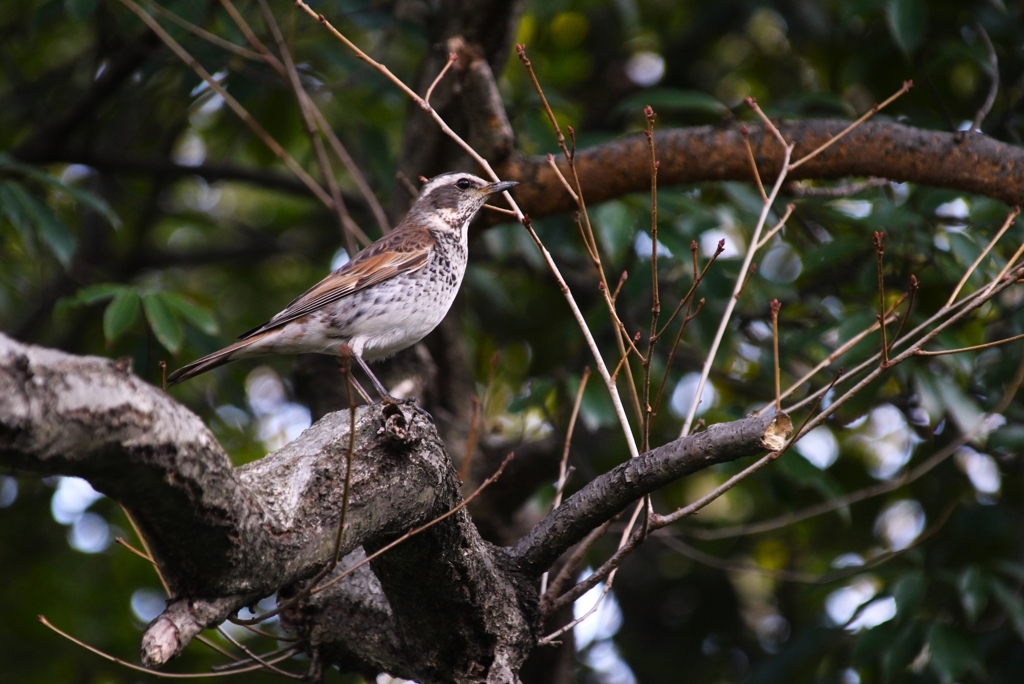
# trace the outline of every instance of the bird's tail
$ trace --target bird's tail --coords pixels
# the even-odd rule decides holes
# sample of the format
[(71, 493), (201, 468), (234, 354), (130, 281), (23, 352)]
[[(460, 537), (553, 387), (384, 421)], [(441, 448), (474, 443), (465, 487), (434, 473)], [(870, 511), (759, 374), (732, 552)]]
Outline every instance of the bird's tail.
[[(254, 343), (263, 339), (269, 333), (273, 331), (268, 331), (236, 342), (224, 348), (186, 365), (170, 374), (167, 378), (166, 383), (168, 387), (172, 386), (244, 356), (237, 353), (244, 350)], [(249, 356), (254, 354), (245, 354)]]

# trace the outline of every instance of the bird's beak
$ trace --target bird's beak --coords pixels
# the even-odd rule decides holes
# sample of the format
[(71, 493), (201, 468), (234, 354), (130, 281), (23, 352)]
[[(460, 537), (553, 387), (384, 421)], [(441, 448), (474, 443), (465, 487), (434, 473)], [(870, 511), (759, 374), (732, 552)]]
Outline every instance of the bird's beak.
[(499, 181), (501, 182), (496, 182), (482, 188), (481, 190), (488, 195), (500, 193), (510, 189), (518, 185), (519, 183), (515, 181)]

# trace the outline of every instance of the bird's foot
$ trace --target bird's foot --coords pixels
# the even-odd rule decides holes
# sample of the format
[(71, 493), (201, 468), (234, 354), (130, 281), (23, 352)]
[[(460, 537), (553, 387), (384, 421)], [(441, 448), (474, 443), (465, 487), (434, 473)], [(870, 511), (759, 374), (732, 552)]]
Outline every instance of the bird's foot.
[(385, 405), (405, 406), (410, 407), (433, 422), (433, 418), (431, 414), (417, 404), (418, 398), (412, 397), (401, 399), (394, 397), (388, 393), (384, 393), (381, 399), (381, 403)]

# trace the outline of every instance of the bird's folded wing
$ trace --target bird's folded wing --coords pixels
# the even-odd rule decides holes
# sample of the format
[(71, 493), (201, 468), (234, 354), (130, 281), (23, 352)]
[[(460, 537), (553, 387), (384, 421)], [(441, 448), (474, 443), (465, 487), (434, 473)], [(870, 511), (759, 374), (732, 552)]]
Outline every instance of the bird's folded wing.
[(359, 254), (344, 266), (332, 273), (294, 300), (283, 310), (266, 323), (242, 335), (239, 339), (244, 339), (269, 329), (278, 327), (320, 309), (328, 304), (401, 274), (414, 271), (426, 265), (434, 241), (429, 234), (414, 236), (407, 234), (403, 236), (393, 232)]

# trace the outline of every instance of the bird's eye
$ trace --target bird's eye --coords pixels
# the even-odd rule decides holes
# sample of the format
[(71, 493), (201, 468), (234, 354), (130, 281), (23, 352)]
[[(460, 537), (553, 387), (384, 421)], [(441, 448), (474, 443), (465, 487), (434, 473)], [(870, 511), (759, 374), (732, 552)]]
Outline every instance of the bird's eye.
[(463, 190), (469, 189), (472, 185), (471, 181), (466, 178), (460, 178), (456, 183), (456, 187)]

